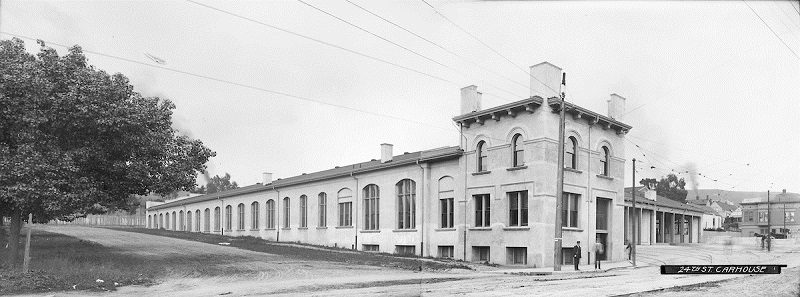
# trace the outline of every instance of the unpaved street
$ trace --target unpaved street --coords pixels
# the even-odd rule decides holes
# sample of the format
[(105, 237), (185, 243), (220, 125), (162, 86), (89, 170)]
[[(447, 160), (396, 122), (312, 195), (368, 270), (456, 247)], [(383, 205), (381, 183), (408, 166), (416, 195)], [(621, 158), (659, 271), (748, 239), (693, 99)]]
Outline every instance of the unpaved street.
[[(417, 272), (387, 268), (326, 262), (290, 259), (265, 253), (253, 252), (230, 247), (129, 232), (83, 227), (56, 227), (40, 226), (45, 231), (63, 233), (132, 253), (151, 256), (154, 260), (190, 254), (230, 258), (230, 262), (222, 265), (233, 265), (260, 272), (255, 275), (234, 275), (211, 278), (193, 278), (176, 271), (174, 276), (155, 286), (124, 286), (115, 292), (94, 294), (106, 296), (148, 295), (171, 296), (208, 296), (228, 293), (233, 296), (258, 295), (405, 296), (430, 295), (512, 296), (519, 295), (554, 296), (674, 295), (701, 296), (727, 296), (731, 291), (761, 296), (782, 296), (797, 293), (800, 262), (800, 247), (793, 241), (782, 241), (771, 254), (748, 242), (735, 245), (730, 251), (718, 244), (697, 244), (682, 246), (660, 245), (639, 247), (639, 267), (624, 267), (627, 263), (608, 263), (609, 267), (620, 267), (607, 271), (578, 273), (567, 271), (547, 276), (530, 276), (526, 272), (535, 270), (506, 267), (478, 267), (478, 271), (454, 270), (439, 272)], [(658, 265), (665, 264), (788, 264), (781, 276), (711, 275), (659, 275)], [(689, 288), (685, 290), (661, 291), (658, 290), (716, 281), (722, 282)], [(87, 292), (64, 292), (55, 295), (87, 295)]]

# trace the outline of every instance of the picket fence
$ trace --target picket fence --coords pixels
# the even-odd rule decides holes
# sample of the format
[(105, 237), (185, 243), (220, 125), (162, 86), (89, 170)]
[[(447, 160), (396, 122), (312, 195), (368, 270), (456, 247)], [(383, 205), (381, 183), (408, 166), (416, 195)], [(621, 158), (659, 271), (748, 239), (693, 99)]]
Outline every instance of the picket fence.
[(146, 217), (142, 215), (88, 215), (84, 218), (78, 218), (72, 221), (68, 221), (54, 220), (50, 222), (50, 224), (65, 225), (85, 225), (108, 226), (127, 226), (144, 227), (146, 224)]

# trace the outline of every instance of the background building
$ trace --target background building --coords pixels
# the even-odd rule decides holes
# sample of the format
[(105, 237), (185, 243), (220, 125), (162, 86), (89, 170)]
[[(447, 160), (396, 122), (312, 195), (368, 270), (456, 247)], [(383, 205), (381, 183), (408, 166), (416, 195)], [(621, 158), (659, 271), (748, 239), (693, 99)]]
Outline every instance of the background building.
[(741, 230), (743, 236), (753, 236), (756, 234), (766, 234), (770, 232), (778, 237), (782, 236), (793, 237), (800, 233), (800, 224), (795, 216), (797, 211), (800, 206), (800, 195), (792, 193), (787, 193), (785, 189), (780, 193), (769, 198), (769, 204), (765, 198), (758, 198), (746, 199), (742, 201), (742, 220), (740, 224)]

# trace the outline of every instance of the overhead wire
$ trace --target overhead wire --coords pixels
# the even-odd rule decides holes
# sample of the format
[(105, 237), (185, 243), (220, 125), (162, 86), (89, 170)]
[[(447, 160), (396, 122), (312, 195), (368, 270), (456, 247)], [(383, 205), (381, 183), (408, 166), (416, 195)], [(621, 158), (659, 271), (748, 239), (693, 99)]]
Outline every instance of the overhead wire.
[(769, 24), (767, 24), (765, 20), (744, 0), (741, 1), (745, 3), (745, 4), (764, 24), (781, 42), (798, 60), (800, 60), (800, 56), (792, 49), (791, 49), (785, 41), (775, 32)]

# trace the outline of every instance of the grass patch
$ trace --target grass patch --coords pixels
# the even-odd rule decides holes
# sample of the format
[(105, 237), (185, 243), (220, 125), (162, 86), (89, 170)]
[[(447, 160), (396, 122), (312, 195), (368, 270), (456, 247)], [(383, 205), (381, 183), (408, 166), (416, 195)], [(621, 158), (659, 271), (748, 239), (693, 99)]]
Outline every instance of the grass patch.
[[(237, 263), (237, 259), (228, 257), (211, 255), (195, 256), (174, 256), (156, 259), (132, 254), (106, 247), (96, 243), (61, 234), (48, 232), (34, 229), (31, 238), (31, 257), (30, 272), (25, 274), (21, 273), (22, 260), (24, 245), (20, 245), (18, 268), (12, 268), (4, 266), (0, 267), (0, 295), (73, 290), (114, 291), (118, 286), (155, 284), (160, 279), (171, 277), (207, 277), (211, 276), (256, 274), (256, 272), (228, 264)], [(0, 260), (5, 261), (8, 250), (0, 248)]]
[[(91, 242), (64, 235), (34, 230), (31, 237), (31, 257), (30, 272), (23, 274), (21, 270), (24, 249), (24, 245), (20, 244), (19, 266), (15, 268), (4, 266), (0, 268), (0, 295), (69, 290), (86, 290), (103, 291), (114, 290), (117, 286), (135, 284), (148, 284), (153, 282), (153, 274), (136, 263), (142, 259), (123, 255), (101, 245)], [(6, 261), (8, 254), (8, 249), (0, 249), (0, 259)], [(102, 283), (96, 281), (102, 279)]]
[(444, 262), (436, 260), (427, 260), (416, 257), (403, 256), (399, 257), (394, 255), (365, 252), (358, 252), (354, 250), (295, 243), (287, 244), (270, 241), (250, 236), (235, 237), (204, 233), (173, 231), (158, 229), (132, 228), (123, 228), (109, 227), (109, 229), (169, 237), (213, 244), (229, 242), (230, 246), (257, 252), (263, 252), (303, 260), (336, 262), (354, 265), (363, 265), (387, 267), (411, 270), (433, 270), (460, 269), (472, 269), (468, 266), (455, 262)]

